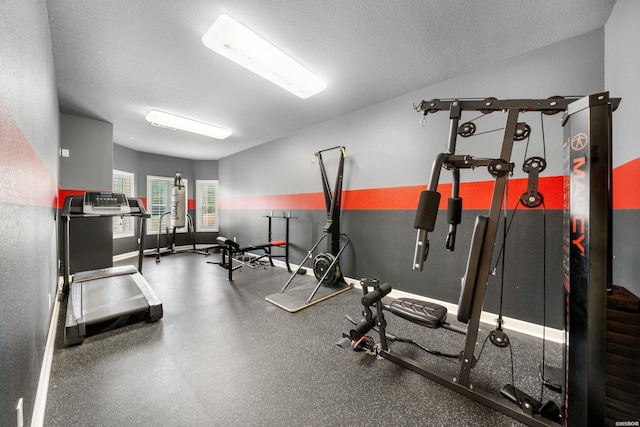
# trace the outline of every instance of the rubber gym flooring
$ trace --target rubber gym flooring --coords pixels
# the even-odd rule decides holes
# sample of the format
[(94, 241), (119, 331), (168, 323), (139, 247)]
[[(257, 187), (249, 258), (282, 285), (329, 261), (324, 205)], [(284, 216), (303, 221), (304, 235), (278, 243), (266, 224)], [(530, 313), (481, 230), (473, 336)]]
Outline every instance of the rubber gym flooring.
[[(242, 268), (234, 272), (234, 282), (227, 281), (227, 270), (205, 261), (217, 261), (218, 253), (207, 256), (183, 253), (165, 257), (156, 265), (151, 257), (146, 260), (142, 272), (163, 303), (164, 317), (156, 323), (139, 323), (87, 338), (82, 345), (66, 348), (63, 343), (64, 305), (59, 319), (45, 417), (45, 426), (427, 426), (513, 426), (521, 423), (389, 361), (338, 347), (335, 343), (352, 327), (344, 315), (360, 320), (360, 290), (356, 288), (294, 314), (285, 311), (265, 301), (265, 296), (278, 292), (290, 275), (285, 269), (277, 267)], [(541, 391), (537, 368), (542, 355), (541, 340), (507, 330), (513, 346), (516, 386), (539, 399)], [(472, 375), (474, 385), (497, 394), (502, 386), (511, 382), (511, 358), (509, 349), (499, 349), (488, 342)], [(425, 329), (388, 314), (388, 332), (415, 340), (430, 348), (457, 353), (463, 348), (464, 337), (451, 331)], [(410, 344), (394, 342), (391, 347), (455, 377), (458, 365), (425, 353)], [(561, 345), (546, 343), (547, 364), (560, 367)], [(492, 326), (483, 324), (475, 357)], [(546, 389), (543, 400), (560, 400), (559, 395)], [(293, 282), (313, 280), (313, 276), (303, 276)]]

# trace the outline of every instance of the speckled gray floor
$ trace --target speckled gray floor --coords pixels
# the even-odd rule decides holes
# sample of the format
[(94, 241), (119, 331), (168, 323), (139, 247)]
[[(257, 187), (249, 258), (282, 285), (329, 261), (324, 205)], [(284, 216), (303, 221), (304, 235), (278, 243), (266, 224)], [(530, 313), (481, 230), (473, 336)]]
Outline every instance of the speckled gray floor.
[[(241, 269), (234, 272), (234, 283), (226, 281), (227, 270), (207, 263), (217, 256), (179, 254), (163, 258), (160, 264), (146, 262), (142, 272), (163, 302), (164, 318), (155, 324), (140, 323), (87, 338), (82, 345), (65, 348), (62, 339), (63, 315), (59, 321), (44, 426), (475, 426), (508, 426), (521, 424), (510, 418), (388, 361), (337, 347), (335, 343), (350, 326), (344, 315), (359, 319), (360, 290), (355, 289), (292, 315), (265, 301), (264, 297), (279, 290), (289, 276), (286, 270), (278, 268)], [(537, 397), (541, 394), (536, 367), (541, 357), (541, 341), (515, 333), (509, 333), (513, 346), (517, 386)], [(472, 377), (476, 385), (497, 393), (511, 378), (509, 350), (487, 345)], [(418, 341), (432, 348), (457, 352), (462, 348), (464, 337), (447, 330), (428, 330), (388, 315), (389, 331)], [(457, 372), (456, 364), (426, 355), (408, 344), (392, 343), (393, 347), (453, 375)], [(559, 367), (559, 345), (547, 344), (547, 357)], [(480, 345), (490, 328), (479, 333)], [(559, 397), (547, 391), (544, 400)]]

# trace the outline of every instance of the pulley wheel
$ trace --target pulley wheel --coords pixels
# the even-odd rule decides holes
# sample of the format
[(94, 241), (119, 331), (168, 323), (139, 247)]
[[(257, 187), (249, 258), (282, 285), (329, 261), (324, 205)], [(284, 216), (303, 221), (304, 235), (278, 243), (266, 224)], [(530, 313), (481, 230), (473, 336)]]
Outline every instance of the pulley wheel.
[(458, 128), (457, 133), (462, 137), (468, 137), (473, 136), (476, 130), (476, 125), (472, 122), (468, 122), (464, 123)]
[[(559, 110), (541, 110), (542, 114), (549, 115), (553, 115), (559, 113), (563, 111), (562, 109), (557, 109)], [(563, 97), (561, 96), (553, 96), (547, 99), (553, 100), (556, 99), (563, 99)], [(551, 101), (551, 106), (555, 105), (553, 101)]]
[(509, 338), (504, 331), (499, 329), (490, 332), (489, 339), (493, 345), (500, 348), (504, 348), (509, 346), (510, 342)]
[(440, 109), (436, 107), (437, 103), (441, 102), (440, 101), (439, 99), (431, 99), (433, 100), (429, 101), (429, 106), (433, 108), (426, 108), (427, 113), (428, 113), (432, 114), (440, 111)]
[(520, 200), (519, 200), (521, 205), (528, 208), (534, 208), (540, 206), (544, 201), (543, 195), (540, 193), (536, 193), (535, 196), (531, 196), (526, 192), (521, 195)]
[(514, 136), (514, 141), (521, 141), (529, 137), (531, 130), (530, 126), (527, 124), (522, 125), (521, 127), (519, 123)]
[[(489, 107), (493, 105), (493, 101), (496, 101), (497, 99), (498, 98), (490, 97), (484, 99), (485, 106)], [(494, 110), (495, 109), (488, 108), (486, 109), (479, 109), (480, 112), (484, 114), (489, 114), (493, 112)]]
[[(326, 286), (332, 286), (337, 283), (341, 276), (338, 262), (333, 262), (337, 259), (333, 254), (326, 252), (318, 255), (314, 258), (313, 269), (314, 274), (317, 280), (321, 280), (326, 273), (326, 277), (322, 284)], [(331, 266), (332, 262), (334, 266)]]
[(511, 171), (511, 168), (509, 163), (501, 159), (495, 159), (490, 162), (487, 168), (490, 174), (494, 177), (502, 176)]
[(541, 157), (530, 157), (524, 161), (522, 169), (524, 172), (528, 173), (533, 170), (537, 169), (541, 173), (546, 167), (546, 160)]

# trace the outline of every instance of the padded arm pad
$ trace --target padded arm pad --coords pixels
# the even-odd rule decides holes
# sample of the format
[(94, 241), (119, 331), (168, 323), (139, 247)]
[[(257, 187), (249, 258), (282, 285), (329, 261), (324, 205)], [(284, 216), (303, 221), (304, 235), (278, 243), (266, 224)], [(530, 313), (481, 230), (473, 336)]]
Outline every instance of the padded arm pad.
[(414, 222), (414, 228), (429, 231), (433, 231), (435, 226), (436, 219), (439, 207), (441, 195), (436, 191), (428, 190), (424, 190), (421, 194)]
[(241, 248), (239, 244), (234, 241), (221, 236), (217, 238), (218, 242), (227, 246), (231, 248), (236, 251), (246, 251), (258, 249), (263, 249), (268, 247), (277, 246), (283, 246), (287, 243), (284, 241), (275, 241), (262, 244), (254, 245), (250, 245)]
[(218, 242), (224, 245), (226, 245), (234, 249), (234, 250), (238, 250), (240, 246), (239, 245), (236, 241), (235, 243), (234, 241), (221, 236), (220, 235), (217, 239)]
[(260, 249), (264, 249), (268, 247), (277, 246), (281, 246), (285, 245), (285, 241), (276, 241), (272, 242), (262, 244), (250, 245), (240, 248), (238, 250), (245, 251)]
[(373, 304), (378, 301), (391, 292), (392, 289), (390, 283), (387, 283), (380, 285), (379, 290), (373, 291), (368, 293), (361, 298), (361, 302), (365, 307), (369, 307)]

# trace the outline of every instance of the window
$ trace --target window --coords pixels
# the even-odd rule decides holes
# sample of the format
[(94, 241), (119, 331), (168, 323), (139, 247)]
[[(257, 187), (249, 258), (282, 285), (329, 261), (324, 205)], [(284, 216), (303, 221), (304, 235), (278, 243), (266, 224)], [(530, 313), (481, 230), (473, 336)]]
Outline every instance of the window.
[[(163, 214), (171, 211), (171, 193), (175, 178), (171, 177), (147, 176), (147, 211), (151, 216), (148, 221), (147, 234), (157, 234), (160, 226), (160, 220)], [(170, 220), (170, 215), (165, 215), (162, 220), (162, 228), (161, 233), (165, 233)], [(183, 184), (185, 187), (185, 192), (188, 196), (188, 180), (183, 178)], [(187, 232), (187, 227), (177, 228), (177, 232)], [(186, 219), (188, 201), (187, 199), (184, 208), (184, 216)]]
[(218, 184), (218, 180), (196, 180), (196, 231), (203, 231), (218, 232), (218, 227), (217, 194)]
[[(115, 193), (123, 193), (128, 197), (134, 197), (134, 174), (132, 173), (116, 170), (114, 168), (113, 173), (112, 191)], [(134, 236), (134, 226), (135, 222), (133, 217), (113, 217), (113, 238), (129, 237)]]

